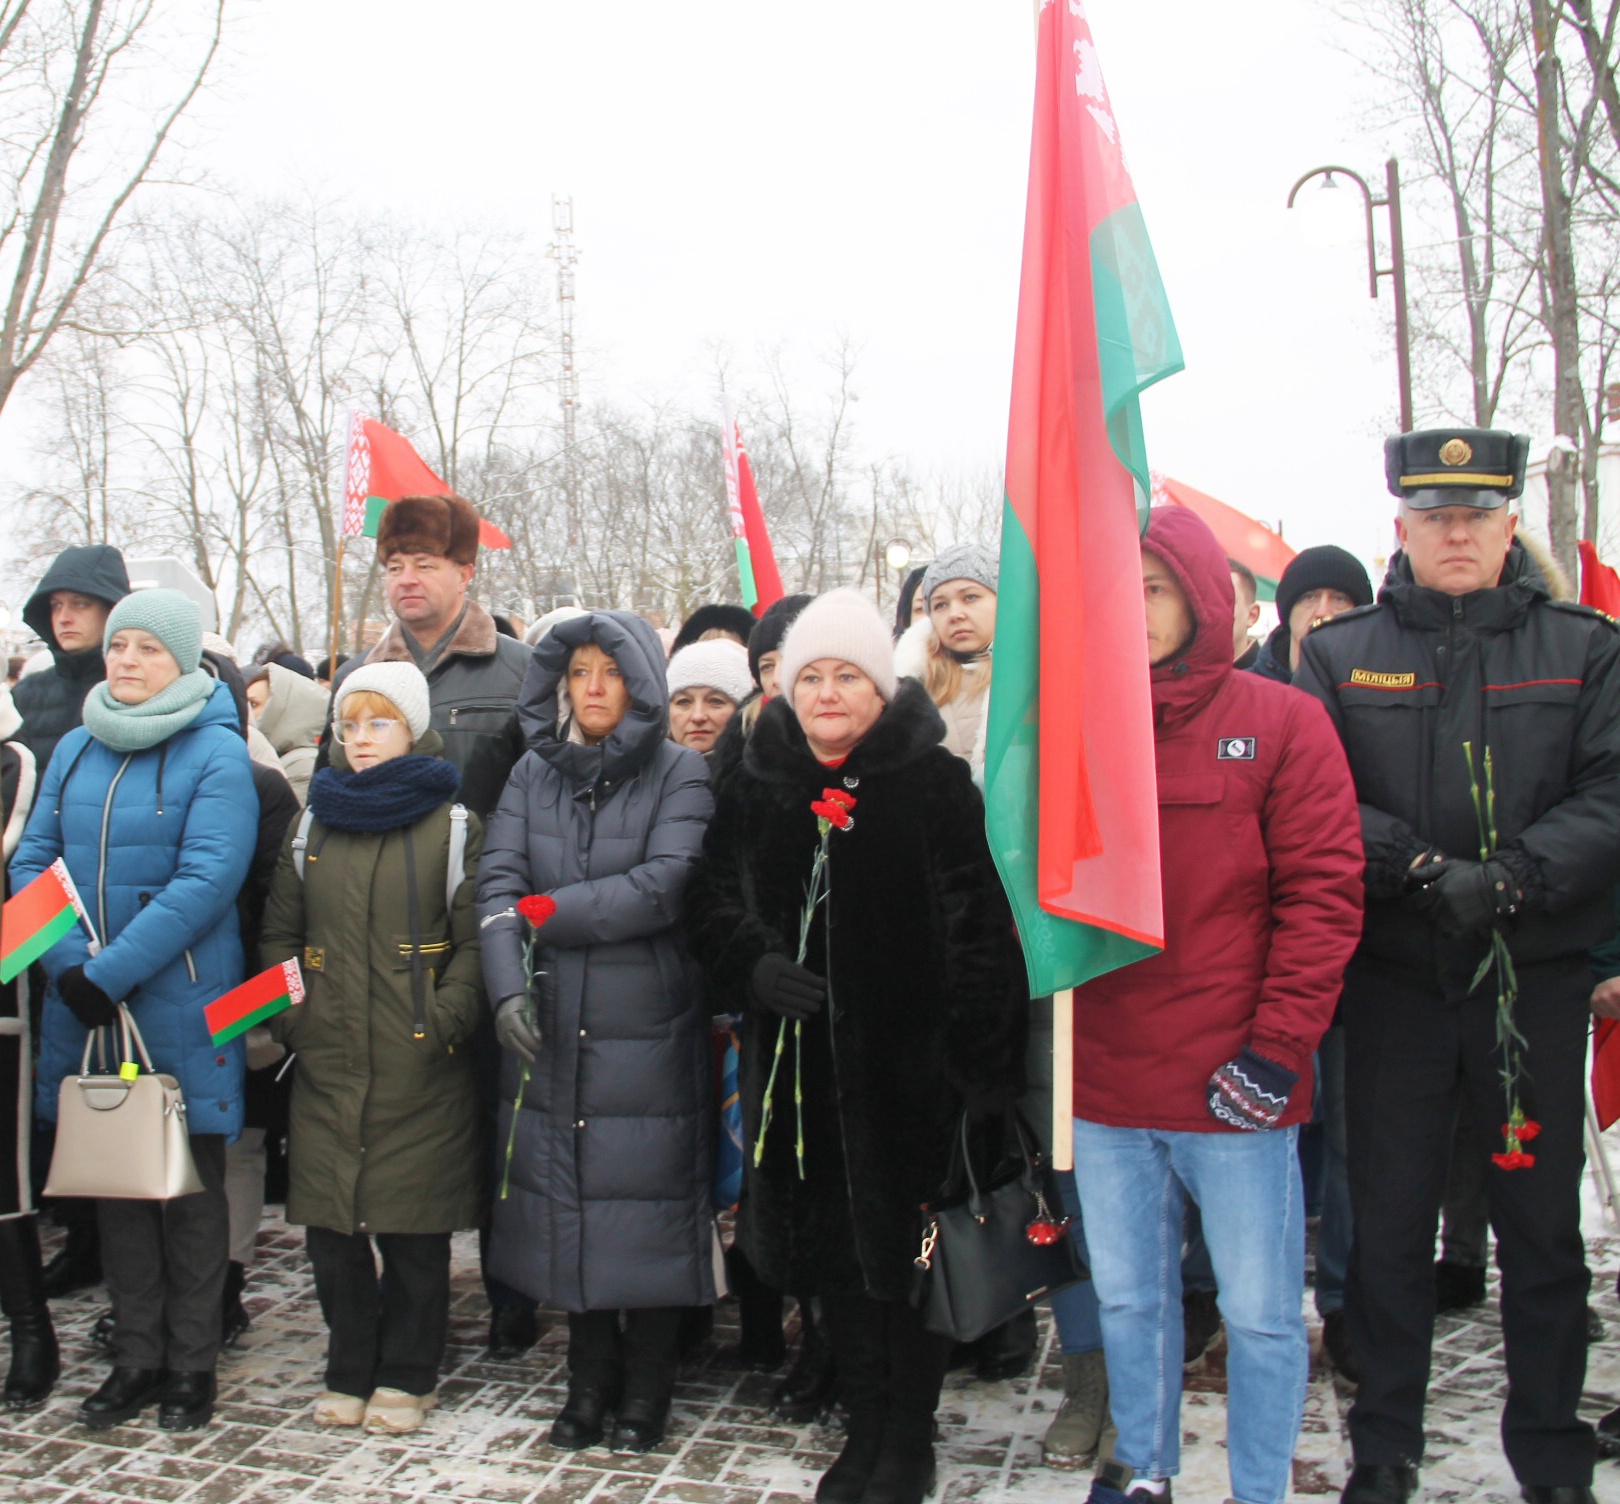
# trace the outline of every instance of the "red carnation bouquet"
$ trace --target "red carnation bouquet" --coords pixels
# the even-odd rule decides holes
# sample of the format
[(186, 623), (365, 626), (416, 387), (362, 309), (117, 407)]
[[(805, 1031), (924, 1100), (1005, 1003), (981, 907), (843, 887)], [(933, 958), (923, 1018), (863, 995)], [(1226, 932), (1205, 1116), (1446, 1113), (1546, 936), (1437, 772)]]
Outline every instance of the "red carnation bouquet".
[[(525, 995), (531, 1029), (538, 1035), (539, 1023), (534, 997), (534, 982), (541, 973), (536, 970), (535, 961), (540, 929), (556, 911), (556, 901), (548, 895), (532, 894), (519, 899), (514, 906), (516, 913), (527, 922), (524, 957)], [(505, 1152), (500, 1198), (506, 1199), (509, 1188), (510, 1167), (515, 1145), (515, 1136), (522, 1099), (531, 1077), (531, 1067), (526, 1062), (521, 1065), (519, 1086), (516, 1094)]]
[[(812, 864), (805, 905), (802, 910), (796, 963), (802, 965), (807, 953), (810, 930), (816, 910), (829, 894), (828, 859), (830, 836), (834, 829), (846, 832), (854, 827), (855, 796), (845, 790), (828, 788), (809, 806), (817, 821), (819, 840)], [(766, 1134), (772, 1120), (776, 1080), (786, 1044), (788, 1019), (782, 1018), (765, 1089), (759, 1133), (753, 1156), (756, 1167), (762, 1162)], [(805, 1147), (803, 1121), (802, 1066), (802, 1021), (794, 1021), (795, 1062), (794, 1067), (794, 1098), (796, 1114), (796, 1159), (799, 1178), (803, 1180)]]

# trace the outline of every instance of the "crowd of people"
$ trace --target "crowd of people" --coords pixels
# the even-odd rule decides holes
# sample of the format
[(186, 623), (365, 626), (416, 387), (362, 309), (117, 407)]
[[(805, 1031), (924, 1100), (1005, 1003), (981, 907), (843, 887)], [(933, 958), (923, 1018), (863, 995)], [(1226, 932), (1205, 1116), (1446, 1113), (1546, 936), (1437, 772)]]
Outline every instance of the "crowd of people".
[[(1259, 584), (1190, 510), (1155, 508), (1140, 542), (1166, 933), (1163, 951), (1075, 990), (1072, 1059), (1053, 1061), (1052, 999), (1035, 998), (982, 818), (999, 574), (992, 546), (960, 542), (908, 576), (892, 622), (854, 590), (697, 610), (670, 640), (632, 612), (561, 607), (519, 635), (473, 599), (479, 518), (459, 496), (405, 497), (384, 510), (376, 542), (393, 622), (366, 654), (316, 665), (277, 643), (244, 671), (180, 592), (131, 589), (115, 548), (71, 547), (54, 561), (23, 614), (51, 655), (0, 701), (0, 815), (9, 893), (64, 862), (88, 916), (0, 997), (0, 1285), (12, 1345), (5, 1404), (43, 1406), (60, 1372), (49, 1299), (104, 1280), (110, 1373), (77, 1410), (92, 1431), (124, 1425), (152, 1406), (167, 1431), (210, 1423), (218, 1354), (250, 1325), (243, 1301), (269, 1180), (305, 1238), (329, 1348), (309, 1409), (314, 1425), (406, 1435), (433, 1409), (447, 1339), (452, 1233), (477, 1229), (493, 1354), (516, 1360), (538, 1340), (540, 1307), (567, 1313), (567, 1395), (547, 1434), (553, 1447), (648, 1451), (665, 1440), (682, 1360), (728, 1296), (739, 1304), (738, 1361), (772, 1372), (787, 1365), (783, 1311), (797, 1303), (801, 1346), (770, 1401), (785, 1417), (838, 1416), (843, 1449), (816, 1487), (821, 1504), (917, 1504), (935, 1488), (935, 1408), (953, 1362), (993, 1381), (1026, 1371), (1037, 1343), (1033, 1308), (967, 1345), (929, 1327), (916, 1298), (921, 1209), (941, 1196), (960, 1143), (990, 1168), (1025, 1124), (1048, 1136), (1053, 1073), (1073, 1075), (1073, 1171), (1057, 1178), (1085, 1279), (1051, 1293), (1064, 1393), (1044, 1440), (1050, 1465), (1094, 1468), (1091, 1504), (1169, 1503), (1179, 1466), (1181, 1373), (1225, 1325), (1232, 1504), (1280, 1504), (1288, 1495), (1309, 1367), (1306, 1217), (1319, 1214), (1313, 1276), (1324, 1354), (1355, 1392), (1345, 1504), (1403, 1504), (1416, 1492), (1435, 1311), (1484, 1299), (1485, 1225), (1496, 1233), (1507, 1378), (1502, 1444), (1530, 1504), (1589, 1502), (1596, 1451), (1620, 1455), (1620, 1411), (1591, 1424), (1578, 1414), (1592, 1317), (1580, 1224), (1585, 1046), (1592, 1011), (1620, 1017), (1612, 963), (1620, 846), (1620, 630), (1564, 594), (1515, 529), (1527, 443), (1495, 431), (1444, 430), (1389, 441), (1398, 548), (1377, 597), (1361, 563), (1331, 544), (1303, 549), (1276, 585), (1277, 629), (1255, 642)], [(114, 1051), (124, 1009), (181, 1091), (200, 1192), (46, 1204), (66, 1237), (47, 1266), (37, 1225), (58, 1108), (94, 1035)], [(260, 969), (295, 962), (303, 997), (245, 1035), (215, 1044), (202, 1010)]]

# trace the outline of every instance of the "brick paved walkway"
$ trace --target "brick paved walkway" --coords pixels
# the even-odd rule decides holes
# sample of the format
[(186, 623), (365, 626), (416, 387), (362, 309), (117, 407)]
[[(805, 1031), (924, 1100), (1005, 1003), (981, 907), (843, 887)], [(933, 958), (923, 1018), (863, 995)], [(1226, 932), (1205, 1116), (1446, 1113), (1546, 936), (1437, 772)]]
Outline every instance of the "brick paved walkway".
[[(254, 1327), (222, 1364), (217, 1422), (206, 1431), (170, 1436), (156, 1430), (154, 1410), (140, 1424), (93, 1435), (76, 1424), (73, 1411), (104, 1375), (106, 1359), (85, 1337), (100, 1302), (99, 1291), (58, 1304), (67, 1368), (51, 1404), (31, 1416), (0, 1415), (0, 1502), (11, 1504), (102, 1504), (106, 1501), (171, 1501), (175, 1504), (394, 1504), (429, 1499), (474, 1504), (780, 1504), (811, 1497), (815, 1479), (837, 1450), (836, 1432), (774, 1423), (763, 1406), (773, 1379), (726, 1367), (722, 1348), (735, 1335), (725, 1307), (714, 1338), (682, 1372), (670, 1439), (656, 1453), (640, 1457), (554, 1452), (543, 1439), (564, 1392), (565, 1325), (553, 1317), (538, 1348), (519, 1363), (493, 1363), (483, 1357), (485, 1314), (471, 1238), (457, 1238), (451, 1345), (437, 1413), (411, 1438), (389, 1440), (318, 1430), (305, 1417), (318, 1381), (325, 1338), (302, 1251), (301, 1232), (267, 1219), (247, 1300)], [(1042, 1468), (1038, 1442), (1056, 1402), (1057, 1359), (1050, 1351), (1039, 1376), (987, 1387), (954, 1374), (942, 1402), (941, 1504), (1044, 1504), (1083, 1499), (1088, 1476)], [(1516, 1504), (1518, 1494), (1498, 1452), (1497, 1421), (1501, 1400), (1500, 1331), (1493, 1300), (1480, 1311), (1443, 1319), (1438, 1339), (1425, 1499)], [(1186, 1504), (1218, 1504), (1226, 1496), (1223, 1344), (1189, 1371), (1183, 1422), (1186, 1446), (1176, 1496)], [(1299, 1499), (1330, 1498), (1343, 1481), (1347, 1455), (1341, 1421), (1347, 1397), (1318, 1363), (1312, 1377), (1295, 1473)], [(1586, 1407), (1593, 1418), (1620, 1403), (1620, 1305), (1613, 1291), (1620, 1240), (1601, 1236), (1590, 1243), (1596, 1302), (1611, 1335), (1593, 1351)], [(1596, 1491), (1605, 1504), (1620, 1504), (1620, 1464), (1604, 1463)]]

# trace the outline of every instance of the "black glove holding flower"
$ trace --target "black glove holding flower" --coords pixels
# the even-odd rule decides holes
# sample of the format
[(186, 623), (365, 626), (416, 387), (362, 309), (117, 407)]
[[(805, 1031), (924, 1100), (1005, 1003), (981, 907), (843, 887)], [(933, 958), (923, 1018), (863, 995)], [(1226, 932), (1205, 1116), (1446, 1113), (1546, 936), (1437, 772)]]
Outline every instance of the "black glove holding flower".
[(823, 978), (779, 952), (766, 952), (756, 964), (750, 978), (750, 992), (755, 1002), (763, 1009), (793, 1021), (801, 1021), (820, 1011), (826, 996), (827, 986)]

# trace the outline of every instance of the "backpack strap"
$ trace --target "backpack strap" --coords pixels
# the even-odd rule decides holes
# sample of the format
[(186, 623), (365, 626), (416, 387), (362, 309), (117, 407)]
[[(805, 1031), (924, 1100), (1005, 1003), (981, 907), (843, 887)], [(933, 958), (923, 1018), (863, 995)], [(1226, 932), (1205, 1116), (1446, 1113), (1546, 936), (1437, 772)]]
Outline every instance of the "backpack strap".
[(313, 810), (306, 806), (301, 813), (291, 845), (298, 879), (302, 883), (305, 878), (305, 864), (310, 830), (314, 819)]
[(464, 868), (468, 829), (468, 810), (463, 804), (457, 803), (451, 806), (449, 813), (450, 829), (446, 884), (446, 915), (453, 913), (456, 894), (465, 878)]

